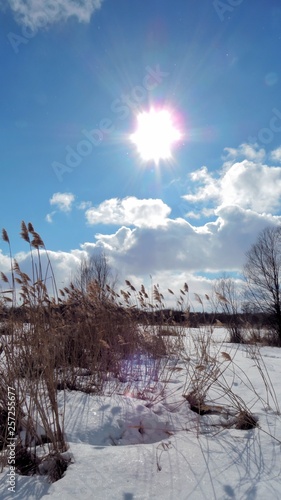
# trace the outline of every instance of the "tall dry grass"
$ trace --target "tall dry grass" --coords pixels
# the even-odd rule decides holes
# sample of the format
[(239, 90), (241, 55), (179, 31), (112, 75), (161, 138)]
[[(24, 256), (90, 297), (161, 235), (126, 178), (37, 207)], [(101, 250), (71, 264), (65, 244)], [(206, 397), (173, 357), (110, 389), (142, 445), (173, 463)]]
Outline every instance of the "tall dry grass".
[[(72, 283), (67, 287), (57, 290), (55, 277), (50, 259), (41, 236), (34, 230), (33, 225), (22, 222), (20, 235), (29, 247), (31, 272), (27, 275), (12, 256), (12, 249), (7, 231), (3, 229), (2, 236), (9, 248), (11, 266), (9, 272), (0, 274), (5, 288), (2, 294), (2, 347), (0, 371), (0, 445), (2, 450), (1, 463), (5, 465), (7, 458), (7, 387), (14, 387), (16, 402), (16, 430), (17, 448), (16, 467), (19, 473), (30, 474), (42, 471), (48, 456), (63, 471), (61, 465), (67, 446), (64, 431), (64, 411), (58, 404), (58, 391), (77, 390), (95, 394), (118, 391), (125, 393), (129, 391), (137, 397), (160, 397), (167, 381), (166, 367), (170, 358), (177, 356), (183, 347), (181, 335), (171, 334), (167, 328), (172, 326), (172, 318), (164, 318), (165, 300), (157, 285), (148, 293), (142, 285), (138, 292), (128, 280), (124, 289), (117, 293), (106, 284), (106, 290), (102, 290), (96, 280), (89, 283), (86, 293)], [(183, 310), (184, 297), (188, 292), (186, 284), (179, 301)], [(50, 465), (51, 478), (57, 478), (56, 467)]]
[[(55, 292), (55, 278), (47, 251), (41, 238), (35, 231), (32, 225), (22, 222), (21, 231), (21, 236), (30, 246), (31, 277), (22, 271), (18, 263), (12, 256), (11, 244), (6, 230), (2, 231), (3, 240), (8, 244), (11, 262), (9, 274), (0, 273), (6, 288), (2, 295), (2, 317), (5, 318), (2, 327), (2, 332), (7, 333), (1, 337), (2, 347), (0, 371), (1, 381), (0, 406), (1, 423), (0, 430), (2, 450), (1, 461), (3, 466), (7, 461), (8, 387), (13, 389), (15, 397), (15, 431), (16, 453), (15, 462), (16, 470), (24, 474), (33, 474), (39, 470), (38, 445), (42, 447), (41, 452), (43, 456), (52, 454), (54, 461), (67, 449), (63, 428), (63, 420), (59, 412), (57, 397), (57, 380), (58, 374), (54, 367), (55, 352), (57, 348), (56, 339), (52, 337), (54, 325), (50, 312), (56, 303), (56, 294), (51, 298), (46, 285), (47, 280), (52, 283), (52, 288)], [(43, 254), (45, 263), (43, 266)]]

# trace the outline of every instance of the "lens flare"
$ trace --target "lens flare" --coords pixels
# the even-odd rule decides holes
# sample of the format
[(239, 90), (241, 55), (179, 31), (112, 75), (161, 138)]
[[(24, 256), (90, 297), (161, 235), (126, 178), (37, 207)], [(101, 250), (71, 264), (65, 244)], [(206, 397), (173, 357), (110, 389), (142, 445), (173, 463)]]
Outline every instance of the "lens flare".
[(153, 108), (146, 112), (140, 113), (137, 117), (137, 131), (130, 136), (131, 141), (135, 144), (142, 160), (147, 161), (151, 160), (158, 164), (160, 160), (165, 160), (172, 157), (172, 147), (175, 142), (179, 141), (181, 137), (181, 133), (174, 125), (171, 113), (165, 109), (157, 110)]

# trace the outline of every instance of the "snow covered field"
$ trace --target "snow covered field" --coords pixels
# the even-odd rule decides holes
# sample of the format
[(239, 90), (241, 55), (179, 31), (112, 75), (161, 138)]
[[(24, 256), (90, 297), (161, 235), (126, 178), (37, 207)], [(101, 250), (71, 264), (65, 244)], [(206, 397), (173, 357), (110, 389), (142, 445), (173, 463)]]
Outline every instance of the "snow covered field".
[[(166, 379), (142, 391), (142, 399), (133, 397), (133, 386), (127, 390), (120, 384), (116, 393), (101, 396), (91, 395), (76, 391), (59, 392), (59, 400), (62, 411), (65, 402), (65, 429), (70, 452), (73, 458), (63, 478), (51, 485), (44, 476), (17, 476), (15, 493), (8, 493), (7, 476), (7, 467), (0, 476), (0, 498), (69, 500), (73, 499), (118, 500), (147, 500), (154, 499), (169, 500), (206, 499), (231, 500), (265, 500), (281, 498), (281, 419), (278, 406), (281, 402), (281, 349), (269, 347), (256, 348), (248, 345), (234, 345), (226, 342), (227, 332), (219, 327), (209, 336), (207, 356), (198, 360), (198, 342), (193, 342), (193, 337), (198, 339), (202, 333), (196, 330), (186, 332), (186, 358), (177, 360), (170, 359), (166, 371)], [(206, 411), (203, 416), (190, 409), (190, 405), (184, 397), (192, 388), (200, 386), (200, 381), (204, 381), (205, 389), (212, 380), (206, 396)], [(257, 427), (250, 429), (237, 429), (241, 411), (246, 408), (258, 419)], [(135, 381), (141, 388), (141, 379)]]

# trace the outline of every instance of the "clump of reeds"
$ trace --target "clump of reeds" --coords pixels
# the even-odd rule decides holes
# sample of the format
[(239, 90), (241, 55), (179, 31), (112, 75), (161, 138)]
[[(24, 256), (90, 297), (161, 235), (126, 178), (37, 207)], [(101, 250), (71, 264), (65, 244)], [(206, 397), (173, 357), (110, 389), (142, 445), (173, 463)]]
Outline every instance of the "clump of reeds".
[[(1, 412), (2, 418), (8, 405), (7, 387), (13, 388), (16, 416), (15, 437), (18, 441), (15, 462), (16, 470), (22, 473), (32, 473), (37, 470), (34, 464), (37, 464), (36, 452), (31, 451), (31, 447), (42, 444), (42, 432), (47, 438), (49, 452), (54, 450), (58, 453), (64, 452), (67, 448), (63, 430), (63, 421), (59, 413), (56, 385), (57, 374), (54, 368), (54, 355), (56, 347), (52, 337), (52, 330), (55, 326), (50, 319), (50, 312), (57, 301), (55, 279), (48, 253), (40, 236), (34, 229), (31, 223), (27, 225), (22, 221), (21, 232), (22, 238), (29, 244), (31, 269), (31, 276), (22, 271), (17, 261), (13, 259), (10, 241), (6, 229), (2, 231), (3, 240), (9, 245), (10, 259), (10, 269), (8, 273), (1, 273), (1, 278), (6, 288), (2, 294), (2, 312), (4, 319), (2, 349), (0, 400), (2, 407)], [(53, 296), (48, 295), (47, 280), (51, 285)], [(2, 426), (2, 446), (5, 451), (6, 444)], [(2, 456), (2, 466), (5, 462), (5, 452)]]
[[(30, 248), (30, 273), (26, 273), (12, 256), (11, 244), (6, 229), (2, 231), (3, 240), (8, 244), (10, 256), (10, 270), (1, 274), (4, 289), (0, 303), (3, 320), (2, 333), (5, 339), (1, 346), (4, 361), (0, 374), (7, 385), (15, 388), (17, 415), (16, 434), (18, 438), (17, 470), (23, 472), (25, 463), (29, 473), (37, 472), (40, 464), (36, 451), (37, 445), (46, 448), (45, 458), (50, 454), (57, 454), (56, 467), (63, 470), (64, 466), (59, 457), (67, 448), (63, 427), (63, 419), (58, 406), (58, 390), (79, 390), (89, 393), (104, 393), (108, 388), (108, 379), (115, 381), (111, 383), (111, 391), (120, 388), (125, 392), (130, 386), (136, 394), (144, 396), (146, 390), (153, 392), (160, 380), (167, 382), (166, 367), (171, 356), (176, 356), (182, 347), (181, 335), (172, 336), (173, 321), (165, 309), (165, 298), (156, 284), (149, 293), (143, 284), (138, 292), (128, 279), (125, 288), (118, 293), (106, 283), (103, 288), (95, 279), (89, 282), (86, 291), (72, 284), (58, 291), (52, 265), (43, 241), (31, 223), (22, 222), (20, 235)], [(7, 422), (5, 416), (7, 404), (4, 388), (0, 388), (0, 399), (3, 403), (0, 409), (0, 439), (4, 450), (6, 445)], [(185, 284), (178, 300), (183, 313), (188, 314), (187, 300), (188, 288)], [(170, 335), (164, 335), (164, 325), (169, 327)], [(51, 476), (56, 477), (54, 470)], [(174, 294), (169, 288), (168, 293)]]

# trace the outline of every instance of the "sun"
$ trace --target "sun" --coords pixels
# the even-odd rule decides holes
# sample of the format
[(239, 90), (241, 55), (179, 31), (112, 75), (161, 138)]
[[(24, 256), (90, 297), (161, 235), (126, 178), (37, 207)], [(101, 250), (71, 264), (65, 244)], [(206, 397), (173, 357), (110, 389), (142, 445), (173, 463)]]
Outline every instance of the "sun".
[(165, 160), (172, 157), (172, 145), (181, 138), (181, 133), (175, 128), (171, 114), (168, 110), (165, 109), (157, 110), (153, 108), (146, 112), (140, 113), (137, 117), (137, 131), (130, 136), (131, 141), (135, 144), (140, 155), (143, 160), (147, 161), (151, 160), (158, 164), (160, 160)]

